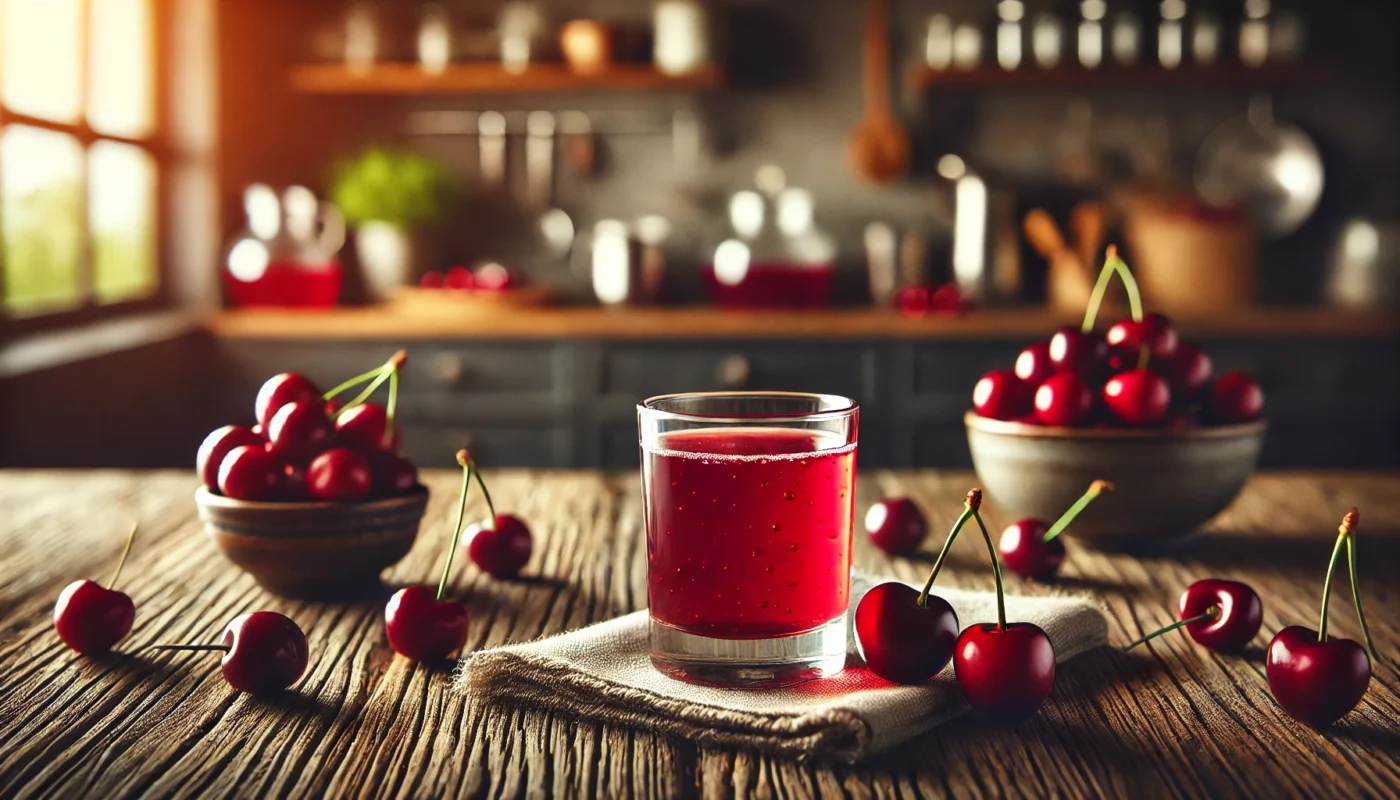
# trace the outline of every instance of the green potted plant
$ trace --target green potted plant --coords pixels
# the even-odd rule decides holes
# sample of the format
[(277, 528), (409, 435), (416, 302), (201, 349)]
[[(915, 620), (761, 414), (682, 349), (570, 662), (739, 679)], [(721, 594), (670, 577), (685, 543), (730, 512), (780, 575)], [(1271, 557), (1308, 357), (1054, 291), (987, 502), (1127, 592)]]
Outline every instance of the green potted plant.
[(457, 188), (456, 181), (446, 166), (437, 161), (412, 153), (373, 145), (354, 158), (336, 166), (330, 194), (349, 224), (355, 226), (355, 239), (367, 291), (372, 299), (381, 300), (428, 267), (426, 233), (443, 221)]

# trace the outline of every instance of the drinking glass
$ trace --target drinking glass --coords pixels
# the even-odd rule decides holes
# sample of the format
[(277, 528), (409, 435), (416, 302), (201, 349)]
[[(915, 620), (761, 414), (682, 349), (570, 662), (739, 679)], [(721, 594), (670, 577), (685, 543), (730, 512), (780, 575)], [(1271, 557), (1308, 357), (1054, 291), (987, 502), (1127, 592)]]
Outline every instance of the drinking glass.
[(638, 406), (644, 516), (647, 539), (651, 661), (660, 671), (678, 679), (724, 686), (780, 686), (830, 675), (843, 669), (846, 652), (859, 406), (840, 396), (779, 392), (733, 392), (668, 395), (650, 398)]

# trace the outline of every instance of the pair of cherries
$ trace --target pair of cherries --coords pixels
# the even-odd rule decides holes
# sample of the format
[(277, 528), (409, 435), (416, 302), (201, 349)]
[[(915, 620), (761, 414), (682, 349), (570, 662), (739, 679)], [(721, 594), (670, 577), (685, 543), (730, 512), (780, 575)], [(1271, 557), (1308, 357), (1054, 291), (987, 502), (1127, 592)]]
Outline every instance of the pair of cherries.
[[(1371, 676), (1371, 661), (1376, 655), (1364, 614), (1357, 581), (1355, 533), (1360, 514), (1354, 508), (1343, 517), (1325, 579), (1318, 630), (1293, 625), (1283, 629), (1272, 638), (1266, 655), (1266, 674), (1271, 693), (1287, 714), (1314, 728), (1323, 728), (1355, 709), (1367, 690)], [(1130, 644), (1125, 651), (1172, 630), (1184, 628), (1193, 640), (1209, 649), (1225, 652), (1238, 651), (1256, 636), (1262, 624), (1262, 601), (1250, 586), (1236, 581), (1209, 579), (1190, 584), (1179, 601), (1179, 620)], [(1347, 549), (1354, 604), (1366, 647), (1350, 639), (1329, 637), (1327, 629), (1332, 577), (1342, 549)]]
[[(1115, 247), (1111, 247), (1079, 329), (1062, 327), (1046, 342), (1032, 344), (1020, 353), (1012, 370), (989, 371), (974, 385), (973, 408), (981, 417), (1054, 427), (1077, 427), (1094, 423), (1099, 407), (1108, 413), (1100, 424), (1115, 427), (1145, 428), (1169, 426), (1189, 428), (1201, 420), (1211, 424), (1235, 424), (1260, 418), (1264, 396), (1256, 381), (1244, 373), (1231, 372), (1212, 382), (1213, 365), (1208, 355), (1198, 346), (1181, 338), (1168, 318), (1160, 314), (1143, 314), (1140, 293), (1127, 265), (1118, 257)], [(1113, 324), (1102, 337), (1094, 332), (1095, 320), (1109, 282), (1116, 275), (1122, 279), (1129, 296), (1132, 318)]]
[[(285, 689), (296, 682), (304, 672), (308, 661), (307, 641), (301, 629), (289, 618), (271, 611), (257, 611), (239, 616), (226, 625), (219, 645), (162, 645), (151, 648), (158, 650), (216, 650), (225, 653), (221, 663), (223, 678), (236, 689), (258, 695)], [(108, 652), (131, 632), (135, 617), (135, 605), (130, 596), (114, 589), (130, 550), (137, 530), (133, 524), (114, 574), (106, 588), (90, 580), (75, 581), (61, 592), (54, 611), (55, 630), (68, 647), (81, 655), (98, 656)]]
[[(375, 496), (396, 496), (419, 490), (417, 470), (413, 463), (397, 454), (401, 438), (394, 424), (399, 371), (407, 358), (400, 350), (385, 364), (351, 379), (324, 394), (304, 375), (284, 372), (267, 380), (259, 390), (254, 408), (258, 423), (251, 428), (240, 425), (226, 425), (208, 435), (197, 453), (196, 468), (206, 488), (231, 498), (246, 501), (305, 500), (352, 502)], [(389, 385), (388, 406), (365, 402), (386, 381)], [(369, 384), (348, 404), (335, 399), (340, 393), (363, 384)]]
[[(416, 661), (440, 661), (459, 651), (466, 643), (469, 621), (467, 607), (446, 597), (447, 585), (454, 559), (464, 532), (468, 534), (468, 555), (481, 569), (494, 577), (501, 578), (516, 576), (529, 560), (533, 547), (530, 531), (523, 521), (512, 515), (497, 515), (480, 470), (466, 450), (458, 450), (456, 459), (463, 472), (459, 509), (439, 582), (435, 590), (431, 586), (417, 585), (402, 588), (392, 596), (385, 609), (385, 629), (391, 647), (398, 653)], [(490, 515), (486, 524), (463, 527), (467, 497), (473, 476), (481, 490)]]
[[(972, 489), (966, 497), (964, 511), (953, 528), (921, 592), (901, 582), (886, 582), (872, 588), (861, 600), (855, 613), (856, 641), (868, 668), (878, 676), (899, 684), (923, 683), (953, 661), (956, 680), (970, 706), (997, 719), (1012, 720), (1033, 714), (1049, 696), (1054, 684), (1055, 660), (1053, 645), (1043, 630), (1030, 622), (1007, 623), (1000, 565), (989, 534), (979, 512), (982, 497), (980, 489)], [(997, 623), (971, 625), (960, 632), (956, 612), (946, 600), (932, 593), (932, 586), (957, 535), (970, 519), (977, 521), (991, 559), (996, 587)]]

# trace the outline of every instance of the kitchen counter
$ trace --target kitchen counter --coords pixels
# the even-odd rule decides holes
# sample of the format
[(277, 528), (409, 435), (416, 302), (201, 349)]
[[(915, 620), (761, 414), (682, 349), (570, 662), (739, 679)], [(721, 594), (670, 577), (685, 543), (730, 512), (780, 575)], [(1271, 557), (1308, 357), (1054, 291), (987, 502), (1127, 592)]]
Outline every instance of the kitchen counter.
[[(909, 796), (1282, 796), (1394, 796), (1400, 784), (1400, 696), (1394, 654), (1400, 651), (1399, 596), (1387, 566), (1400, 562), (1400, 473), (1267, 473), (1254, 477), (1243, 496), (1200, 536), (1165, 553), (1141, 557), (1092, 552), (1072, 544), (1060, 586), (1045, 587), (1007, 578), (1011, 592), (1093, 594), (1106, 607), (1111, 643), (1120, 646), (1172, 620), (1182, 587), (1206, 576), (1248, 581), (1264, 597), (1264, 631), (1242, 655), (1216, 655), (1173, 633), (1127, 655), (1105, 647), (1061, 666), (1052, 697), (1033, 719), (1008, 729), (965, 717), (859, 767), (787, 761), (517, 709), (468, 706), (450, 687), (451, 673), (410, 664), (387, 647), (381, 611), (390, 590), (351, 605), (294, 602), (271, 598), (221, 557), (201, 531), (191, 496), (195, 480), (188, 472), (0, 472), (0, 612), (6, 627), (0, 647), (0, 796), (546, 796)], [(499, 508), (520, 513), (533, 523), (537, 549), (524, 581), (495, 582), (461, 560), (450, 585), (473, 614), (468, 648), (494, 647), (575, 628), (645, 606), (645, 550), (636, 473), (502, 471), (488, 475)], [(1386, 657), (1359, 708), (1321, 734), (1288, 719), (1269, 696), (1262, 663), (1268, 635), (1289, 624), (1314, 625), (1326, 562), (1341, 513), (1360, 507), (1361, 581), (1376, 646)], [(234, 615), (264, 607), (296, 618), (310, 636), (311, 667), (291, 693), (261, 700), (232, 692), (219, 675), (216, 653), (143, 653), (153, 643), (210, 641)], [(68, 581), (111, 574), (129, 517), (142, 525), (121, 585), (138, 603), (137, 626), (118, 654), (102, 659), (78, 658), (63, 647), (52, 630), (52, 603)], [(937, 547), (973, 477), (962, 471), (868, 472), (858, 482), (858, 513), (881, 494), (912, 496), (928, 509)], [(390, 585), (433, 580), (451, 519), (458, 475), (444, 470), (425, 474), (434, 495), (417, 546), (386, 578)], [(977, 536), (962, 536), (939, 584), (991, 589), (991, 577)], [(885, 557), (860, 536), (859, 567), (921, 581), (930, 560)], [(1344, 576), (1338, 576), (1331, 623), (1338, 636), (1359, 637)], [(988, 503), (988, 524), (998, 530), (1009, 518)], [(479, 493), (473, 494), (468, 518), (484, 515)]]
[[(458, 313), (409, 311), (392, 305), (312, 311), (262, 309), (225, 311), (210, 318), (206, 325), (215, 336), (232, 339), (481, 339), (619, 339), (623, 340), (756, 338), (794, 340), (849, 339), (853, 340), (994, 339), (1028, 340), (1048, 337), (1056, 326), (1081, 322), (1040, 309), (1009, 309), (974, 312), (961, 317), (907, 318), (888, 310), (864, 308), (799, 311), (727, 311), (706, 307), (600, 308), (596, 307), (483, 309), (479, 305)], [(1400, 336), (1400, 319), (1394, 315), (1360, 314), (1320, 308), (1271, 308), (1176, 318), (1179, 327), (1190, 336)]]

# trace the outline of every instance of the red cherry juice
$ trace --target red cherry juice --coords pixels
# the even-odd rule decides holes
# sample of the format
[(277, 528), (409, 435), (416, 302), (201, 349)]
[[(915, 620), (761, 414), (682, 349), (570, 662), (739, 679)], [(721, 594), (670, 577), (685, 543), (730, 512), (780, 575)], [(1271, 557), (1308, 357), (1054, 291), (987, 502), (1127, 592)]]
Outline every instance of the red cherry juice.
[(727, 639), (773, 638), (812, 630), (844, 614), (848, 606), (854, 507), (855, 444), (832, 432), (758, 427), (697, 429), (662, 434), (643, 454), (648, 554), (648, 597), (652, 619), (695, 635)]

